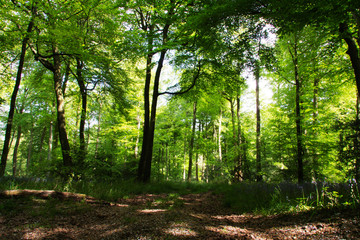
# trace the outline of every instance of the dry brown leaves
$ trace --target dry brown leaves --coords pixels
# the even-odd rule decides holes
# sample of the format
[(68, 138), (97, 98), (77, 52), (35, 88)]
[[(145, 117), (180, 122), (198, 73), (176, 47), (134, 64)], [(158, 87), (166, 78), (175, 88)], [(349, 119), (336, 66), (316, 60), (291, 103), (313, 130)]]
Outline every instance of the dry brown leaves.
[[(293, 215), (260, 216), (248, 214), (236, 215), (222, 206), (219, 196), (209, 193), (184, 195), (177, 199), (177, 204), (165, 194), (155, 195), (141, 195), (128, 199), (122, 199), (115, 203), (108, 203), (81, 195), (66, 193), (58, 193), (50, 191), (26, 191), (8, 192), (0, 194), (0, 206), (2, 201), (13, 199), (24, 211), (11, 214), (3, 214), (5, 209), (0, 208), (0, 239), (356, 239), (360, 239), (359, 212), (352, 210), (341, 211), (337, 210), (330, 210), (314, 213), (304, 213)], [(45, 204), (49, 197), (58, 199), (55, 206), (55, 214), (49, 214), (41, 212), (41, 204)], [(22, 208), (20, 199), (32, 195), (36, 197), (31, 198), (32, 208)]]

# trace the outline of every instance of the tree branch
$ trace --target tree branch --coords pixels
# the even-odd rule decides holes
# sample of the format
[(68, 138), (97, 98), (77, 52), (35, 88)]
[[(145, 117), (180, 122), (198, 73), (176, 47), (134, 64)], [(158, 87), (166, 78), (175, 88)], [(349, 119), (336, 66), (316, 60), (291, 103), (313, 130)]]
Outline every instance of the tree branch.
[(201, 65), (199, 61), (198, 69), (195, 76), (194, 77), (192, 84), (185, 90), (176, 92), (167, 92), (167, 91), (160, 93), (158, 93), (158, 96), (166, 94), (173, 95), (179, 95), (184, 94), (188, 92), (195, 86), (196, 82), (199, 77), (201, 69)]

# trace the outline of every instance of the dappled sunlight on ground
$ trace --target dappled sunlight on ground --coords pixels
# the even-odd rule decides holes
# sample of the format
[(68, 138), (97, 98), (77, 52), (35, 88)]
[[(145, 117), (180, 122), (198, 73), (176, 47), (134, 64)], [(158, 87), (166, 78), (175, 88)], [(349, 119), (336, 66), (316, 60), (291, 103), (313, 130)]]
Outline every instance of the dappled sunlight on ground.
[[(241, 237), (248, 236), (248, 237), (252, 236), (252, 232), (251, 230), (238, 227), (230, 226), (225, 226), (219, 225), (221, 226), (206, 226), (205, 229), (228, 237), (230, 236), (233, 237), (238, 237), (243, 236)], [(258, 239), (260, 238), (255, 238)]]
[(175, 236), (179, 237), (182, 236), (189, 236), (196, 237), (198, 234), (188, 226), (188, 223), (174, 223), (170, 225), (170, 227), (164, 230), (164, 233)]
[(168, 211), (164, 209), (146, 209), (140, 210), (142, 209), (138, 210), (136, 210), (138, 211), (136, 212), (149, 214), (154, 213), (162, 213)]
[(112, 206), (121, 207), (125, 207), (126, 208), (130, 206), (127, 204), (120, 204), (114, 203), (110, 205)]
[[(264, 216), (249, 214), (238, 215), (222, 205), (219, 196), (212, 193), (188, 194), (183, 196), (163, 194), (146, 194), (124, 199), (111, 203), (73, 194), (62, 194), (51, 192), (27, 191), (24, 193), (16, 192), (16, 197), (5, 195), (0, 201), (6, 201), (9, 206), (14, 208), (13, 212), (8, 212), (4, 215), (0, 210), (0, 239), (14, 240), (23, 239), (54, 239), (84, 239), (88, 240), (109, 239), (261, 239), (360, 239), (359, 214), (356, 210), (349, 209), (340, 211), (336, 209), (315, 213), (304, 213)], [(32, 198), (24, 197), (30, 194), (34, 194)]]

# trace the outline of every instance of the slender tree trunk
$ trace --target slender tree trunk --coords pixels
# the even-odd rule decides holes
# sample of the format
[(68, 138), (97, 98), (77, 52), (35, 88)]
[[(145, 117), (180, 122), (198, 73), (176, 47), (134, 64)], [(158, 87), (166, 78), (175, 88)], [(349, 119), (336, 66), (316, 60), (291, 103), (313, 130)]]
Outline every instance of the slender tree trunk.
[(295, 39), (293, 49), (294, 53), (291, 53), (294, 66), (294, 73), (296, 92), (296, 96), (295, 103), (296, 101), (295, 114), (296, 127), (297, 147), (297, 157), (298, 177), (298, 183), (302, 183), (304, 182), (303, 161), (303, 147), (302, 138), (301, 117), (300, 97), (301, 95), (301, 83), (300, 79), (298, 62), (297, 43), (297, 39), (295, 35)]
[[(195, 164), (196, 166), (196, 181), (199, 181), (199, 151), (196, 151), (196, 160), (195, 158), (196, 162)], [(201, 132), (202, 130), (201, 125), (203, 124), (199, 123), (199, 126), (198, 139), (201, 139)]]
[[(163, 49), (160, 53), (154, 80), (153, 92), (151, 108), (151, 112), (149, 115), (149, 98), (151, 74), (151, 67), (152, 55), (149, 54), (147, 59), (146, 78), (144, 97), (145, 109), (144, 128), (142, 150), (141, 157), (139, 162), (138, 175), (138, 179), (143, 182), (149, 182), (151, 174), (151, 167), (153, 148), (155, 127), (156, 113), (157, 104), (159, 92), (159, 85), (161, 73), (167, 49)], [(162, 31), (162, 35), (163, 45), (167, 42), (167, 38), (168, 32), (170, 25), (166, 24)], [(152, 37), (149, 37), (149, 45), (152, 50), (153, 41)], [(153, 29), (149, 32), (152, 34)]]
[(259, 89), (260, 73), (260, 67), (258, 62), (257, 61), (255, 68), (255, 72), (256, 90), (256, 179), (258, 182), (262, 181), (261, 168), (261, 131), (260, 104)]
[(141, 121), (140, 113), (138, 111), (136, 119), (137, 121), (137, 135), (135, 143), (135, 147), (134, 152), (135, 159), (139, 158), (138, 157), (138, 152), (140, 137)]
[[(161, 168), (161, 172), (162, 178), (166, 175), (166, 168), (167, 170), (166, 162), (164, 162), (164, 147), (162, 144), (161, 151), (161, 166), (162, 164)], [(165, 174), (164, 171), (164, 167), (165, 169)]]
[(198, 164), (199, 155), (198, 151), (196, 151), (195, 160), (195, 164), (196, 178), (197, 183), (199, 180), (199, 162)]
[(26, 164), (26, 171), (28, 172), (29, 169), (32, 163), (31, 160), (32, 157), (33, 143), (34, 127), (33, 123), (30, 130), (30, 137), (28, 147), (28, 152)]
[(152, 51), (153, 39), (152, 35), (153, 31), (153, 29), (150, 25), (150, 32), (148, 42), (148, 47), (149, 47), (148, 51), (146, 67), (145, 87), (144, 90), (144, 115), (143, 136), (143, 140), (141, 154), (138, 167), (138, 173), (137, 175), (138, 181), (144, 181), (145, 164), (148, 157), (149, 152), (149, 148), (148, 141), (150, 133), (150, 90), (152, 63), (152, 59), (153, 55)]
[(18, 126), (17, 135), (14, 149), (13, 156), (13, 164), (12, 168), (13, 172), (13, 177), (16, 177), (17, 173), (17, 159), (18, 151), (20, 143), (22, 133), (22, 129), (21, 126)]
[(166, 171), (166, 180), (168, 180), (170, 172), (170, 166), (168, 152), (168, 144), (166, 144), (165, 149), (165, 155)]
[(86, 157), (85, 140), (85, 126), (87, 107), (87, 90), (85, 84), (84, 78), (82, 73), (84, 65), (82, 61), (78, 58), (76, 60), (77, 64), (77, 68), (76, 73), (77, 71), (77, 76), (76, 78), (79, 86), (81, 97), (82, 102), (81, 109), (81, 114), (79, 128), (79, 143), (80, 141), (78, 161), (79, 166), (82, 166)]
[(222, 165), (222, 149), (221, 142), (222, 126), (222, 109), (220, 109), (219, 123), (218, 132), (218, 144), (219, 160)]
[(240, 98), (239, 93), (236, 98), (236, 108), (237, 114), (236, 113), (237, 120), (236, 118), (237, 128), (237, 143), (239, 147), (238, 148), (238, 164), (239, 168), (238, 172), (239, 176), (239, 180), (244, 180), (244, 179), (249, 177), (248, 171), (247, 158), (247, 149), (245, 139), (242, 133), (241, 121), (240, 110)]
[(187, 131), (185, 131), (184, 134), (185, 134), (184, 137), (184, 150), (183, 154), (184, 152), (183, 157), (183, 181), (187, 180), (186, 179), (186, 153), (187, 137)]
[(96, 160), (98, 157), (98, 152), (100, 141), (101, 124), (102, 103), (100, 99), (99, 102), (99, 107), (98, 120), (97, 118), (98, 122), (97, 133), (96, 139), (95, 152), (94, 156)]
[(187, 180), (188, 181), (190, 182), (191, 181), (192, 173), (192, 169), (193, 161), (192, 163), (193, 155), (194, 141), (195, 137), (196, 119), (197, 105), (197, 101), (195, 101), (193, 105), (193, 117), (192, 128), (192, 132), (190, 141), (189, 152), (189, 166)]
[[(313, 100), (313, 128), (315, 129), (317, 129), (318, 113), (318, 93), (319, 83), (319, 79), (315, 77), (314, 81)], [(318, 170), (319, 166), (317, 152), (317, 147), (314, 146), (313, 149), (312, 156), (313, 154), (314, 178), (317, 179), (318, 177)], [(313, 134), (314, 134), (314, 139), (317, 140), (318, 132), (315, 130)]]
[[(17, 73), (16, 80), (13, 92), (11, 98), (9, 113), (7, 121), (5, 136), (5, 137), (2, 154), (1, 156), (0, 169), (0, 177), (4, 176), (9, 150), (9, 146), (11, 135), (14, 114), (17, 94), (20, 86), (22, 74), (25, 58), (27, 44), (29, 40), (29, 35), (32, 31), (33, 26), (34, 24), (33, 19), (32, 17), (28, 25), (27, 32), (27, 33), (22, 42), (22, 44), (19, 62)], [(36, 7), (32, 6), (32, 12), (34, 12)]]
[(234, 181), (240, 181), (241, 179), (241, 167), (239, 164), (241, 161), (241, 156), (239, 142), (239, 138), (238, 140), (239, 135), (237, 133), (237, 124), (235, 114), (235, 108), (233, 99), (229, 98), (231, 99), (227, 99), (230, 103), (231, 117), (233, 136), (233, 143), (235, 147), (235, 151), (234, 166), (233, 173)]

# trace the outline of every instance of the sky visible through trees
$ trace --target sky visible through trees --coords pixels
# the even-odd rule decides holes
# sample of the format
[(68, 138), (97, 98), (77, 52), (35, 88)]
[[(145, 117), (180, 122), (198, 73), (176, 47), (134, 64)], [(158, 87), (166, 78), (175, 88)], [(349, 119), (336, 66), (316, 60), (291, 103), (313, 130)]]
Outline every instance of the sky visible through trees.
[[(249, 1), (154, 0), (150, 1), (65, 1), (61, 0), (41, 1), (14, 1), (1, 1), (0, 14), (0, 138), (1, 152), (0, 175), (26, 176), (46, 178), (120, 180), (135, 179), (142, 182), (171, 180), (177, 181), (224, 182), (260, 181), (271, 182), (308, 182), (326, 179), (337, 183), (360, 177), (360, 124), (359, 115), (360, 67), (360, 3), (356, 1), (279, 1), (271, 0)], [(256, 91), (256, 78), (259, 82), (259, 95)]]

